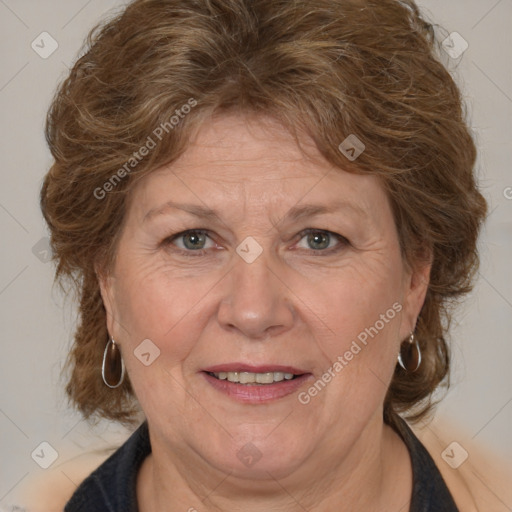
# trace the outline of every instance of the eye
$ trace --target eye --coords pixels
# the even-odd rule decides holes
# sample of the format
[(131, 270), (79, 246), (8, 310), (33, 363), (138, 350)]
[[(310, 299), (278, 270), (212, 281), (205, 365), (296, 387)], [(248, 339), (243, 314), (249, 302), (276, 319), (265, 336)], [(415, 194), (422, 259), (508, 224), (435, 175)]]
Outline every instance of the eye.
[(335, 250), (341, 245), (348, 243), (348, 241), (342, 236), (328, 231), (315, 229), (307, 229), (300, 234), (301, 238), (296, 247), (303, 249), (311, 249), (315, 251), (328, 252)]
[(207, 234), (205, 231), (197, 230), (189, 230), (170, 237), (167, 241), (168, 243), (172, 243), (184, 251), (199, 251), (212, 248), (215, 244)]

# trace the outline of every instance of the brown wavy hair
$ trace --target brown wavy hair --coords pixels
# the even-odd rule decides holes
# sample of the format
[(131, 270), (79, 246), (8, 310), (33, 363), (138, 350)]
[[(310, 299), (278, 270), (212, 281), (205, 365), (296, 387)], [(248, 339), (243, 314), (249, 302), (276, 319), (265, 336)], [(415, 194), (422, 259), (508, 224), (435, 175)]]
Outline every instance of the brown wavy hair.
[[(108, 272), (114, 256), (130, 190), (139, 179), (161, 165), (170, 163), (186, 150), (191, 134), (200, 124), (223, 112), (254, 113), (273, 117), (300, 140), (300, 132), (310, 136), (325, 159), (345, 171), (377, 175), (382, 180), (392, 206), (405, 262), (413, 267), (429, 254), (433, 260), (430, 283), (416, 329), (424, 360), (418, 372), (409, 375), (397, 367), (383, 406), (388, 421), (401, 411), (415, 421), (431, 408), (433, 391), (448, 380), (449, 352), (446, 339), (452, 303), (469, 291), (478, 265), (477, 238), (487, 205), (477, 188), (473, 171), (477, 150), (465, 120), (465, 108), (459, 89), (441, 61), (433, 25), (424, 19), (413, 1), (383, 0), (138, 0), (91, 31), (80, 57), (57, 91), (47, 116), (46, 136), (54, 161), (41, 186), (41, 209), (50, 229), (58, 283), (72, 283), (79, 295), (79, 319), (69, 360), (70, 377), (66, 393), (86, 417), (96, 415), (125, 422), (133, 418), (137, 408), (129, 378), (115, 391), (104, 386), (100, 373), (103, 351), (108, 338), (105, 310), (100, 293), (96, 270)], [(355, 134), (367, 147), (356, 161), (350, 162), (337, 147), (349, 134)]]

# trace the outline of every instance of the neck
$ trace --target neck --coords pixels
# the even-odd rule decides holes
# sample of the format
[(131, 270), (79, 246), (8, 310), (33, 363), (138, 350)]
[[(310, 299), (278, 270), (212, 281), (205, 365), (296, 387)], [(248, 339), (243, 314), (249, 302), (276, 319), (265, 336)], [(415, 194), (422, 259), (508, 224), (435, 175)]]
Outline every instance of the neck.
[(171, 453), (163, 447), (153, 445), (153, 452), (145, 461), (139, 473), (137, 489), (140, 512), (165, 512), (175, 510), (206, 512), (223, 512), (227, 511), (262, 512), (270, 510), (278, 512), (301, 512), (312, 509), (316, 512), (366, 510), (402, 510), (409, 502), (412, 490), (412, 469), (407, 449), (397, 434), (389, 426), (384, 425), (380, 416), (371, 421), (345, 456), (334, 453), (316, 453), (301, 465), (299, 470), (279, 480), (268, 473), (268, 477), (257, 481), (233, 476), (213, 468), (188, 447)]

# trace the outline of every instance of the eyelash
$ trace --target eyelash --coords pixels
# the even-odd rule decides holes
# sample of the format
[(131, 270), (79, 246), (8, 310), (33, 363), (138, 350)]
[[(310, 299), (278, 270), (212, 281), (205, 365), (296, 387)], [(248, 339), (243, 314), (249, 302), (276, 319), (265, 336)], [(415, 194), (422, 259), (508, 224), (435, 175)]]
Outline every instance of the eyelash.
[[(316, 256), (323, 256), (332, 254), (341, 250), (345, 246), (350, 244), (349, 240), (345, 237), (339, 234), (323, 229), (307, 228), (297, 235), (298, 239), (296, 244), (302, 240), (306, 236), (313, 233), (319, 233), (328, 235), (335, 238), (338, 242), (338, 244), (331, 248), (323, 250), (318, 250), (310, 249), (309, 251)], [(173, 245), (175, 251), (187, 257), (195, 257), (208, 255), (207, 253), (209, 249), (189, 250), (184, 250), (174, 245), (174, 241), (188, 234), (200, 234), (204, 235), (213, 241), (206, 230), (198, 229), (189, 229), (166, 238), (162, 241), (162, 245), (166, 246)]]
[(297, 243), (301, 241), (304, 237), (310, 234), (315, 233), (325, 234), (337, 240), (337, 245), (328, 249), (323, 250), (319, 250), (309, 249), (312, 255), (317, 256), (325, 256), (333, 254), (338, 252), (348, 245), (350, 244), (349, 240), (345, 237), (337, 233), (332, 232), (328, 230), (312, 228), (308, 228), (298, 233), (298, 239)]
[(174, 241), (188, 234), (196, 233), (197, 234), (202, 234), (206, 236), (212, 240), (209, 236), (208, 231), (199, 229), (192, 229), (180, 232), (167, 238), (163, 240), (162, 245), (167, 246), (174, 245), (174, 249), (173, 250), (184, 256), (189, 257), (195, 257), (207, 255), (207, 249), (193, 250), (184, 250), (178, 247), (173, 244)]

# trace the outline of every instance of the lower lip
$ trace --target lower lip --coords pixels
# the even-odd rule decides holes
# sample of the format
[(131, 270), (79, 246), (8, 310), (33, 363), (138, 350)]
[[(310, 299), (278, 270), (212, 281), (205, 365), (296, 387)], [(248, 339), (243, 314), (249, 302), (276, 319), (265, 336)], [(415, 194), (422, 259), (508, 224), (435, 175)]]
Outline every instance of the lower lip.
[(249, 403), (260, 403), (279, 399), (294, 393), (311, 377), (311, 374), (305, 374), (297, 377), (291, 380), (285, 380), (269, 384), (246, 384), (234, 383), (227, 380), (221, 380), (214, 377), (205, 372), (202, 372), (207, 382), (217, 390), (240, 402)]

